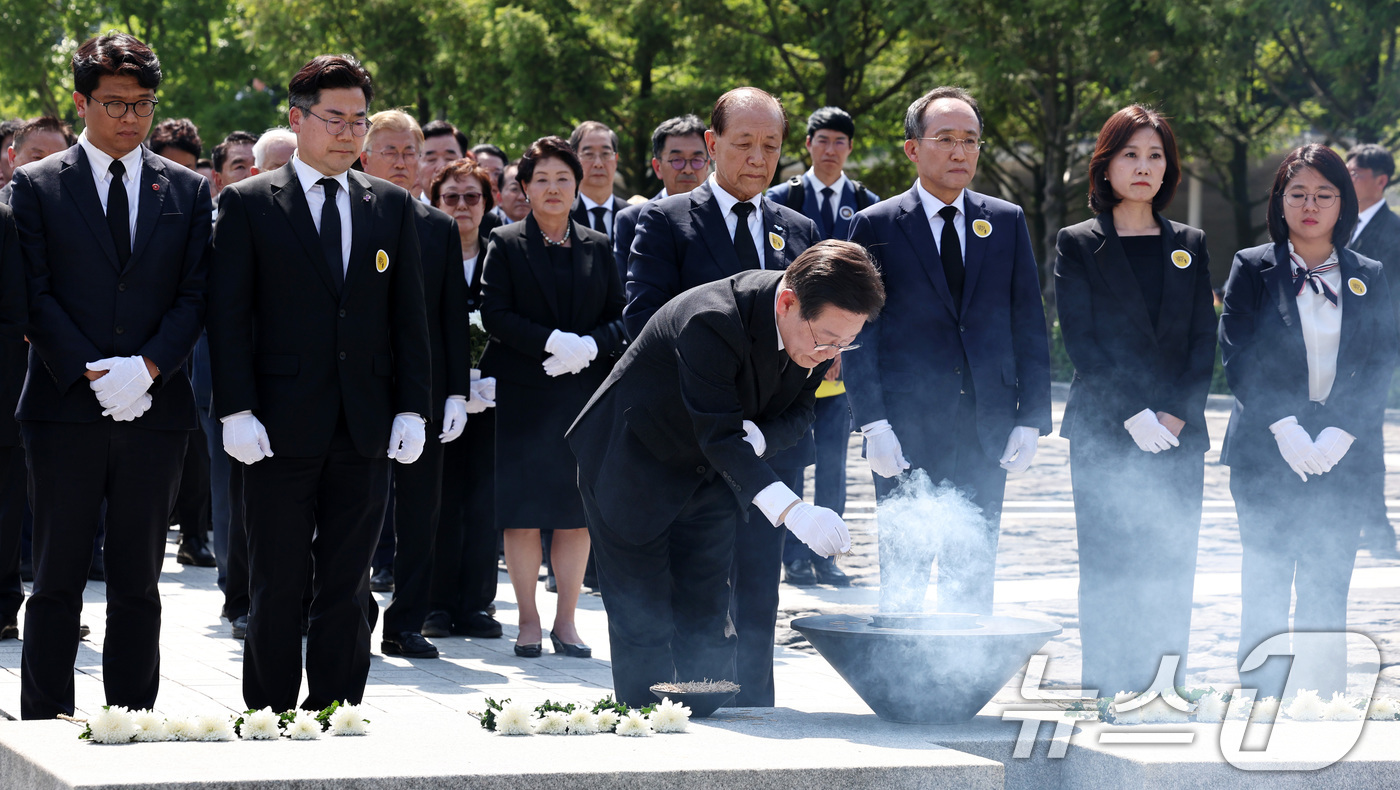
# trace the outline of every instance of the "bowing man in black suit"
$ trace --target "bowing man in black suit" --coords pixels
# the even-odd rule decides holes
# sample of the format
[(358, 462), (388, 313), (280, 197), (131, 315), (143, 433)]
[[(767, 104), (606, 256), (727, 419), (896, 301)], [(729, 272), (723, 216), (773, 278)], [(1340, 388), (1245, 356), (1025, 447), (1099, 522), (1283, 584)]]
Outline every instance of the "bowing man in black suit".
[(23, 335), (27, 314), (27, 303), (24, 272), (18, 233), (8, 204), (0, 203), (0, 641), (19, 637), (17, 616), (24, 599), (24, 590), (19, 573), (22, 523), (26, 507), (27, 468), (18, 423), (13, 416), (26, 375), (28, 347)]
[(625, 283), (628, 261), (638, 219), (646, 204), (674, 195), (684, 194), (699, 186), (706, 178), (709, 161), (704, 139), (706, 127), (696, 115), (686, 115), (668, 119), (657, 126), (652, 135), (653, 156), (650, 167), (663, 184), (663, 189), (646, 203), (626, 206), (617, 213), (614, 223), (613, 245), (618, 267), (620, 282)]
[(583, 175), (579, 180), (577, 197), (572, 206), (571, 216), (574, 221), (601, 233), (611, 241), (617, 213), (626, 205), (612, 193), (618, 160), (618, 136), (608, 126), (596, 121), (584, 121), (573, 130), (568, 142), (583, 166)]
[(16, 171), (12, 205), (21, 240), (29, 295), (30, 366), (17, 413), (29, 463), (34, 527), (35, 580), (25, 625), (21, 704), (23, 718), (48, 718), (74, 712), (72, 669), (78, 646), (79, 612), (101, 508), (106, 501), (107, 635), (102, 650), (107, 703), (136, 709), (152, 707), (158, 694), (160, 607), (157, 584), (165, 549), (165, 534), (179, 479), (189, 432), (198, 424), (185, 362), (198, 338), (205, 311), (205, 267), (212, 211), (208, 182), (192, 171), (172, 166), (140, 145), (151, 126), (162, 69), (153, 51), (128, 34), (114, 34), (88, 40), (73, 55), (74, 104), (87, 126), (76, 147)]
[[(1267, 209), (1271, 243), (1237, 252), (1226, 286), (1219, 333), (1225, 371), (1236, 400), (1221, 451), (1221, 462), (1231, 467), (1230, 487), (1237, 509), (1242, 547), (1242, 615), (1239, 651), (1241, 686), (1258, 690), (1257, 697), (1290, 695), (1302, 688), (1317, 690), (1324, 699), (1347, 686), (1346, 616), (1348, 591), (1363, 518), (1384, 477), (1382, 427), (1397, 342), (1396, 319), (1382, 265), (1345, 248), (1358, 214), (1354, 188), (1342, 159), (1328, 147), (1316, 144), (1295, 149), (1279, 165)], [(1264, 640), (1289, 632), (1290, 593), (1297, 593), (1292, 625), (1293, 660), (1247, 661)], [(1288, 653), (1273, 645), (1270, 654)]]
[(728, 584), (737, 531), (775, 531), (784, 524), (822, 556), (849, 549), (848, 528), (833, 511), (804, 503), (763, 459), (797, 441), (810, 428), (816, 389), (826, 368), (884, 303), (884, 292), (872, 261), (858, 246), (831, 240), (808, 250), (784, 271), (749, 271), (692, 289), (661, 307), (586, 406), (569, 432), (608, 614), (614, 687), (618, 699), (630, 705), (648, 705), (652, 683), (733, 678), (737, 644), (729, 617)]
[[(776, 98), (761, 90), (747, 87), (731, 90), (716, 100), (705, 140), (715, 171), (706, 182), (688, 193), (648, 204), (640, 217), (629, 263), (625, 320), (629, 334), (636, 337), (659, 307), (686, 289), (749, 269), (783, 269), (818, 239), (814, 223), (798, 213), (763, 196), (776, 171), (788, 125), (785, 110)], [(734, 702), (739, 706), (770, 706), (774, 704), (772, 665), (784, 532), (740, 528), (736, 536), (731, 616), (739, 636), (737, 682), (744, 688)], [(784, 484), (799, 492), (804, 468), (815, 461), (815, 447), (809, 431), (789, 448), (766, 459)]]
[(363, 604), (371, 558), (385, 514), (391, 460), (412, 464), (424, 450), (425, 415), (432, 416), (429, 338), (413, 198), (403, 188), (349, 169), (361, 150), (372, 89), (369, 75), (353, 57), (324, 55), (311, 60), (289, 84), (290, 124), (298, 139), (297, 155), (281, 169), (231, 185), (221, 193), (211, 278), (209, 327), (215, 406), (223, 425), (225, 450), (244, 465), (244, 497), (249, 547), (251, 601), (245, 650), (244, 698), (250, 708), (290, 709), (296, 705), (301, 677), (301, 603), (310, 558), (314, 558), (313, 595), (306, 652), (307, 709), (320, 709), (337, 700), (360, 701), (369, 669), (370, 627)]
[[(1061, 429), (1069, 444), (1080, 569), (1079, 606), (1083, 653), (1082, 685), (1105, 694), (1148, 690), (1165, 655), (1179, 656), (1174, 684), (1183, 686), (1201, 513), (1205, 452), (1209, 447), (1204, 411), (1213, 371), (1216, 323), (1204, 233), (1160, 217), (1179, 183), (1180, 170), (1174, 134), (1165, 119), (1151, 109), (1134, 104), (1112, 115), (1102, 128), (1090, 166), (1090, 205), (1097, 217), (1059, 231), (1054, 275), (1061, 328), (1075, 374)], [(1151, 557), (1150, 569), (1124, 558)]]

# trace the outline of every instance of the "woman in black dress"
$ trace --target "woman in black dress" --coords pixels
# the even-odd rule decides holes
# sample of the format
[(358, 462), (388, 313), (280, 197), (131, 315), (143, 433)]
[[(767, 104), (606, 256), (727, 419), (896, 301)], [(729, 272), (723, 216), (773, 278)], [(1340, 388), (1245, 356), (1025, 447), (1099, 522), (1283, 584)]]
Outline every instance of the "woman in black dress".
[(542, 627), (535, 599), (541, 556), (540, 530), (553, 530), (551, 561), (557, 581), (557, 609), (550, 636), (556, 652), (585, 657), (592, 654), (575, 629), (574, 615), (590, 546), (576, 480), (576, 462), (564, 434), (625, 347), (621, 318), (624, 299), (608, 237), (572, 221), (569, 216), (582, 175), (581, 163), (564, 140), (549, 136), (534, 142), (519, 162), (517, 177), (531, 204), (530, 216), (493, 232), (484, 260), (482, 321), (490, 336), (480, 367), (497, 377), (496, 420), (496, 523), (504, 532), (506, 560), (519, 607), (519, 633), (514, 650), (523, 657), (539, 657)]
[(1065, 346), (1076, 370), (1060, 433), (1071, 443), (1071, 470), (1080, 566), (1079, 603), (1083, 652), (1082, 685), (1103, 695), (1150, 689), (1165, 656), (1178, 656), (1173, 681), (1180, 686), (1184, 680), (1203, 489), (1204, 453), (1210, 446), (1203, 415), (1214, 364), (1216, 323), (1204, 233), (1161, 217), (1181, 177), (1174, 137), (1167, 120), (1151, 109), (1135, 104), (1115, 113), (1100, 131), (1090, 168), (1090, 204), (1097, 217), (1059, 231), (1055, 272), (1057, 304)]

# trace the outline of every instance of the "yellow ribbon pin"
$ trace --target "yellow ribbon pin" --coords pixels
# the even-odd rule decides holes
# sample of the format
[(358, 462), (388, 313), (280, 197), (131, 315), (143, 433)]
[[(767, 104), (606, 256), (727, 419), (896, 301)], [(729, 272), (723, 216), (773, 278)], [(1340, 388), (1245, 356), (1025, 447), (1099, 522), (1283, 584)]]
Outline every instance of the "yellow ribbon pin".
[(980, 238), (985, 238), (990, 235), (992, 228), (991, 224), (987, 220), (977, 219), (972, 224), (973, 232)]
[(1352, 293), (1358, 296), (1363, 295), (1367, 293), (1367, 287), (1364, 282), (1357, 278), (1353, 277), (1348, 280), (1348, 286)]
[(785, 241), (781, 236), (771, 231), (768, 235), (768, 240), (772, 249), (775, 251), (782, 251), (785, 247)]
[(1179, 269), (1186, 269), (1192, 264), (1192, 257), (1189, 252), (1183, 249), (1178, 249), (1171, 254), (1171, 262)]
[(377, 252), (375, 263), (377, 271), (381, 273), (385, 272), (389, 265), (389, 259), (387, 253), (382, 249)]

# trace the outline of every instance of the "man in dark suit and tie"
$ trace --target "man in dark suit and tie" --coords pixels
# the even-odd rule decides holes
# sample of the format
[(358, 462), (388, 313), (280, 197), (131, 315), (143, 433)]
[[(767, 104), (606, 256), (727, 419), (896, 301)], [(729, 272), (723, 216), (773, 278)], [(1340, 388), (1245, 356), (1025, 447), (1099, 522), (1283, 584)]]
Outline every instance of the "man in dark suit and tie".
[(748, 271), (689, 290), (657, 311), (568, 431), (570, 444), (579, 461), (579, 482), (608, 615), (615, 694), (620, 701), (633, 706), (649, 704), (652, 683), (735, 678), (736, 641), (730, 620), (728, 584), (738, 533), (771, 531), (780, 535), (784, 524), (821, 555), (849, 550), (847, 527), (833, 511), (804, 503), (763, 460), (796, 441), (810, 426), (815, 390), (827, 365), (881, 308), (885, 298), (878, 273), (864, 251), (846, 242), (825, 242), (802, 255), (785, 270)]
[(16, 171), (12, 206), (20, 235), (29, 296), (29, 370), (17, 412), (28, 460), (34, 518), (34, 588), (26, 611), (20, 712), (27, 720), (73, 713), (73, 667), (79, 640), (79, 616), (94, 536), (105, 500), (105, 553), (107, 560), (107, 637), (102, 648), (106, 703), (139, 710), (155, 704), (159, 681), (160, 602), (157, 589), (169, 516), (173, 505), (189, 432), (198, 424), (185, 362), (198, 336), (205, 312), (205, 269), (212, 210), (208, 182), (192, 171), (172, 166), (140, 145), (151, 125), (162, 68), (153, 51), (126, 33), (88, 39), (73, 56), (75, 110), (87, 125), (76, 147)]
[(618, 135), (606, 125), (596, 121), (583, 121), (573, 131), (568, 141), (584, 166), (584, 176), (579, 185), (579, 193), (571, 213), (572, 219), (608, 236), (609, 240), (613, 239), (614, 218), (626, 203), (617, 199), (612, 191), (618, 163)]
[(23, 336), (27, 313), (27, 301), (20, 243), (12, 212), (8, 205), (0, 203), (0, 641), (19, 638), (17, 615), (25, 597), (19, 570), (22, 525), (26, 507), (27, 469), (18, 424), (13, 415), (24, 381), (27, 368), (28, 345)]
[[(653, 157), (651, 163), (653, 171), (663, 184), (663, 189), (647, 203), (660, 200), (672, 195), (685, 194), (698, 186), (706, 179), (709, 162), (704, 139), (706, 127), (696, 115), (685, 115), (666, 120), (655, 129), (652, 136)], [(638, 219), (647, 202), (621, 208), (616, 216), (614, 224), (614, 249), (618, 264), (620, 282), (625, 283), (628, 261)]]
[[(638, 337), (651, 316), (665, 303), (687, 289), (744, 271), (783, 269), (818, 239), (813, 223), (795, 211), (763, 197), (777, 167), (787, 127), (786, 113), (776, 98), (760, 89), (746, 87), (730, 91), (717, 99), (704, 140), (715, 171), (706, 182), (690, 192), (648, 204), (639, 218), (629, 263), (624, 321), (629, 336)], [(746, 529), (741, 524), (735, 536), (732, 617), (739, 636), (738, 681), (743, 688), (735, 704), (741, 706), (773, 706), (772, 662), (784, 532)], [(815, 460), (810, 432), (789, 449), (766, 459), (780, 480), (799, 491), (804, 467)]]
[[(846, 360), (845, 375), (855, 424), (860, 426), (866, 441), (865, 454), (875, 474), (877, 502), (889, 497), (908, 468), (925, 469), (934, 484), (948, 479), (981, 508), (986, 523), (974, 532), (945, 535), (939, 570), (939, 611), (991, 613), (996, 547), (1007, 471), (1023, 472), (1032, 461), (1039, 437), (1051, 431), (1048, 342), (1037, 271), (1023, 210), (1013, 204), (969, 190), (981, 144), (982, 120), (974, 99), (960, 88), (940, 87), (917, 99), (907, 111), (905, 152), (919, 173), (910, 191), (858, 213), (851, 226), (851, 240), (862, 244), (879, 261), (890, 301), (884, 318), (861, 333), (862, 352)], [(921, 611), (933, 557), (921, 551), (896, 550), (901, 541), (884, 522), (880, 525), (882, 605), (883, 611)]]
[(314, 562), (306, 667), (308, 691), (301, 707), (318, 710), (336, 701), (360, 702), (370, 665), (370, 626), (365, 608), (370, 562), (386, 509), (391, 460), (412, 464), (424, 450), (426, 415), (432, 415), (429, 340), (413, 200), (406, 190), (349, 168), (361, 151), (372, 88), (369, 74), (353, 57), (324, 55), (309, 61), (289, 84), (290, 126), (297, 136), (297, 154), (281, 169), (234, 184), (222, 191), (214, 241), (208, 329), (216, 411), (222, 421), (225, 451), (243, 464), (244, 500), (249, 549), (251, 602), (245, 650), (244, 699), (249, 708), (295, 708), (301, 679), (301, 603), (310, 557)]

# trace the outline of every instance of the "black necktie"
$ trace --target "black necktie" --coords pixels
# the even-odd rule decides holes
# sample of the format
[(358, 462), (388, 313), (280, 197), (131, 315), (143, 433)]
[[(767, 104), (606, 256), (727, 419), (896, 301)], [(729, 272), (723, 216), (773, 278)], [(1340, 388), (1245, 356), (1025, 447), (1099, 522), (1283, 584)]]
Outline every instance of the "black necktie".
[(822, 213), (822, 217), (826, 238), (832, 238), (836, 235), (834, 225), (835, 221), (834, 206), (834, 190), (830, 187), (825, 187), (820, 191), (824, 198)]
[(945, 276), (955, 305), (960, 309), (962, 298), (965, 272), (958, 234), (954, 226), (954, 218), (959, 210), (953, 206), (946, 206), (938, 212), (944, 221), (939, 244), (939, 249)]
[(322, 186), (325, 194), (321, 213), (320, 234), (324, 256), (332, 274), (332, 278), (338, 293), (344, 286), (344, 265), (342, 249), (342, 236), (341, 219), (336, 201), (339, 185), (334, 178), (323, 178), (317, 182)]
[(593, 219), (593, 229), (610, 237), (605, 219), (606, 207), (598, 206), (590, 209)]
[(736, 226), (733, 240), (742, 270), (753, 270), (762, 268), (754, 240), (749, 228), (748, 217), (755, 209), (752, 203), (745, 202), (739, 202), (732, 209), (737, 218)]
[(127, 265), (131, 254), (130, 209), (127, 191), (123, 182), (125, 168), (121, 160), (114, 160), (109, 167), (111, 178), (107, 202), (107, 221), (116, 249), (119, 262), (123, 266)]

